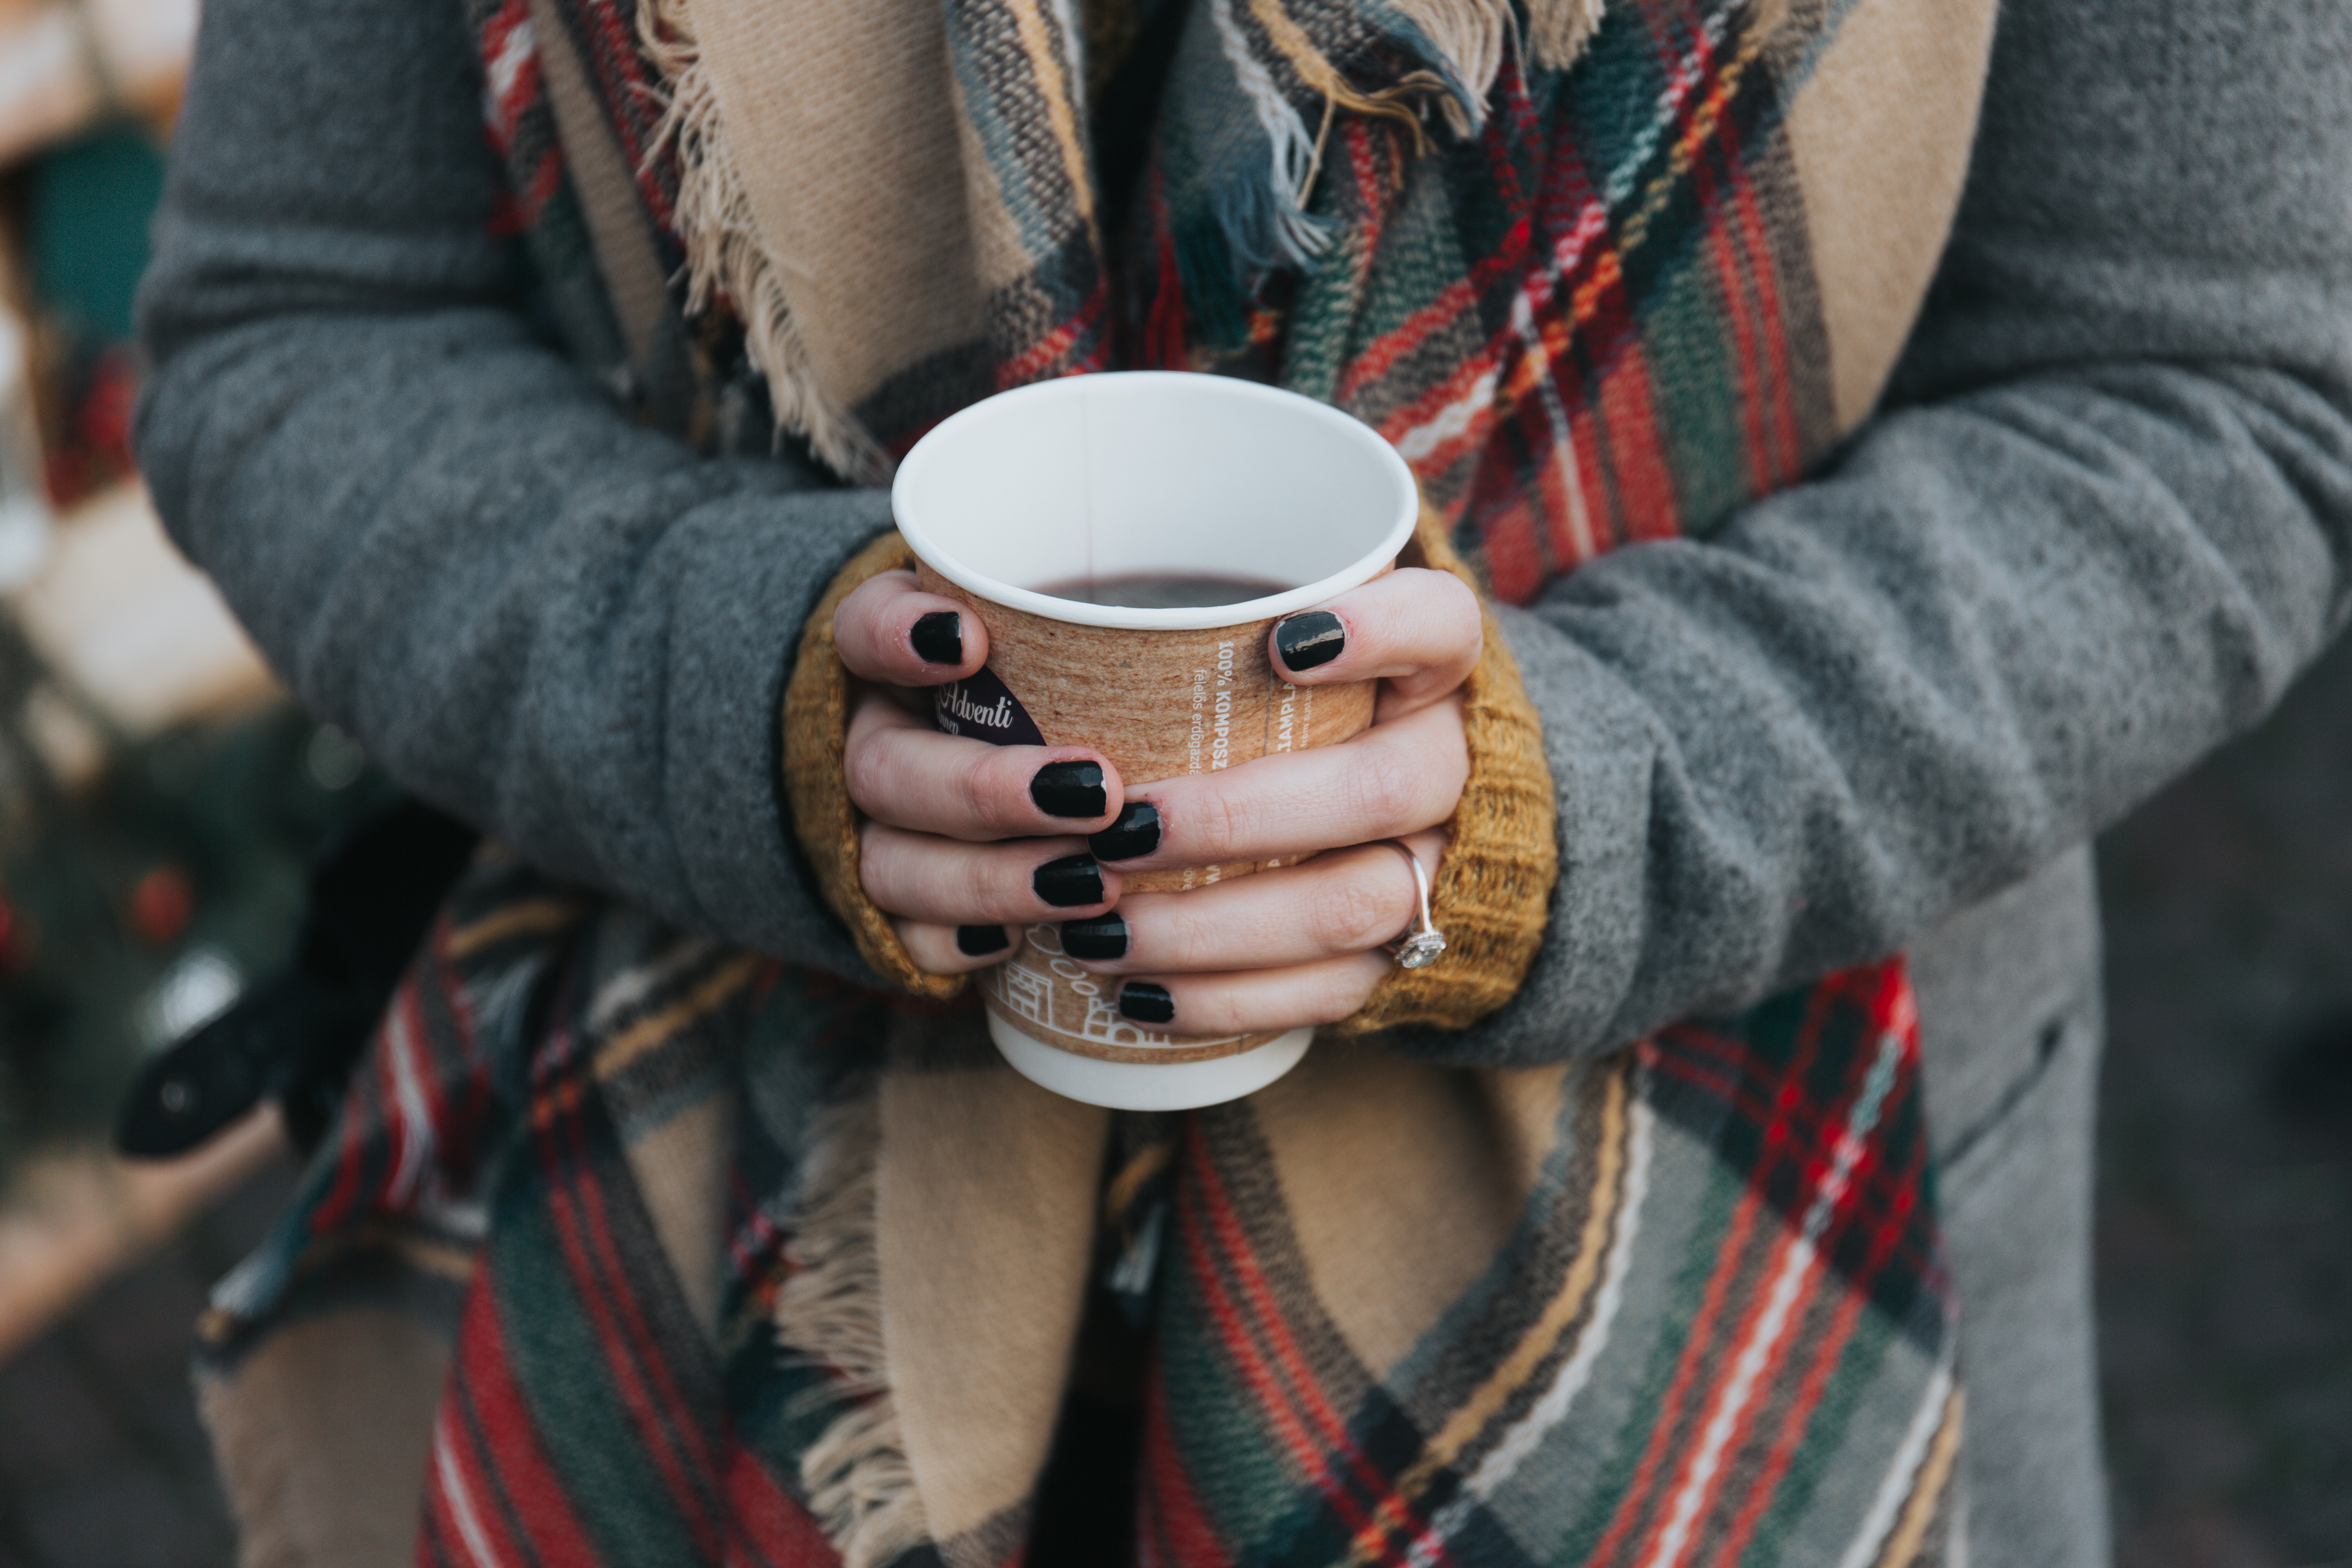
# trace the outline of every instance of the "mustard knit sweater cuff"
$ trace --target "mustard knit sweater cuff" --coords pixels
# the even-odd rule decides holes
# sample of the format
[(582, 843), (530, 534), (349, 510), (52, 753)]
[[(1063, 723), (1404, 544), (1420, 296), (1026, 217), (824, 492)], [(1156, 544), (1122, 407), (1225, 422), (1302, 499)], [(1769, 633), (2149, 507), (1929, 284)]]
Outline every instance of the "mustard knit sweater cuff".
[[(1537, 714), (1526, 695), (1517, 667), (1488, 610), (1483, 654), (1465, 689), (1469, 774), (1433, 888), (1433, 917), (1449, 942), (1444, 957), (1423, 969), (1392, 971), (1360, 1011), (1332, 1032), (1350, 1036), (1404, 1025), (1461, 1029), (1502, 1005), (1521, 984), (1540, 946), (1557, 872), (1555, 798)], [(919, 996), (946, 1000), (965, 989), (966, 976), (934, 976), (918, 969), (887, 915), (866, 896), (859, 874), (859, 821), (848, 795), (844, 766), (851, 685), (834, 640), (834, 614), (849, 591), (881, 573), (912, 567), (912, 553), (895, 531), (878, 539), (844, 568), (807, 622), (783, 704), (783, 783), (795, 834), (829, 904), (846, 925), (863, 958), (887, 981)], [(1400, 563), (1450, 572), (1476, 586), (1427, 509)]]

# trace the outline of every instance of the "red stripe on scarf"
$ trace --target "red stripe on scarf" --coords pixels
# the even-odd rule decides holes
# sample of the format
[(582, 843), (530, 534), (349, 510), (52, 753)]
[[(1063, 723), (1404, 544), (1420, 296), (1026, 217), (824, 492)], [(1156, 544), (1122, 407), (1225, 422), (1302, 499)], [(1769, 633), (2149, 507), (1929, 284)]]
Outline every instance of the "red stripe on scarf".
[(478, 1275), (464, 1312), (426, 1478), (426, 1516), (446, 1538), (452, 1521), (445, 1463), (478, 1504), (475, 1518), (487, 1529), (492, 1512), (502, 1533), (510, 1527), (528, 1538), (501, 1565), (530, 1563), (536, 1568), (593, 1568), (602, 1561), (570, 1500), (569, 1491), (540, 1440), (536, 1419), (510, 1374), (512, 1362), (485, 1269)]
[[(1305, 1400), (1288, 1397), (1286, 1377), (1273, 1352), (1261, 1352), (1255, 1326), (1244, 1319), (1243, 1308), (1225, 1290), (1215, 1257), (1199, 1226), (1182, 1226), (1184, 1244), (1204, 1301), (1236, 1371), (1240, 1373), (1257, 1406), (1266, 1415), (1273, 1434), (1282, 1440), (1312, 1484), (1356, 1523), (1365, 1517), (1343, 1494), (1332, 1473), (1331, 1454), (1318, 1445), (1316, 1435), (1306, 1430), (1306, 1420), (1318, 1414)], [(1203, 1190), (1202, 1207), (1224, 1206), (1222, 1198), (1205, 1190), (1211, 1185), (1204, 1173), (1195, 1174)], [(1208, 1158), (1202, 1153), (1194, 1157), (1204, 1167)], [(1339, 1443), (1348, 1443), (1343, 1430)]]
[(1232, 1568), (1234, 1558), (1223, 1546), (1181, 1467), (1180, 1448), (1169, 1417), (1164, 1362), (1155, 1356), (1146, 1391), (1143, 1467), (1136, 1525), (1137, 1568)]
[(1738, 408), (1745, 427), (1748, 488), (1752, 494), (1766, 494), (1793, 476), (1799, 464), (1796, 419), (1780, 321), (1775, 268), (1747, 174), (1735, 117), (1728, 113), (1725, 87), (1718, 83), (1708, 98), (1714, 130), (1711, 147), (1690, 146), (1693, 187), (1709, 219), (1702, 226), (1705, 247), (1715, 270), (1739, 381)]
[[(1470, 395), (1480, 379), (1498, 365), (1502, 352), (1499, 348), (1468, 360), (1417, 398), (1392, 412), (1379, 428), (1383, 437), (1393, 444), (1401, 443)], [(1470, 414), (1461, 433), (1442, 439), (1412, 461), (1416, 472), (1427, 479), (1445, 470), (1465, 452), (1483, 448), (1495, 420), (1495, 396), (1491, 391), (1484, 405)], [(1474, 302), (1465, 294), (1462, 303), (1465, 311)]]
[[(315, 1236), (347, 1226), (358, 1213), (392, 1211), (404, 1206), (392, 1188), (401, 1164), (397, 1152), (404, 1139), (416, 1139), (419, 1168), (428, 1173), (452, 1144), (472, 1153), (472, 1123), (488, 1110), (487, 1065), (480, 1058), (475, 1021), (446, 958), (449, 923), (446, 913), (436, 921), (419, 962), (404, 979), (377, 1028), (368, 1056), (370, 1070), (355, 1073), (338, 1118), (336, 1178), (307, 1224)], [(400, 1044), (385, 1037), (396, 1027), (407, 1033), (428, 1118), (422, 1126), (415, 1125), (400, 1102), (391, 1058)], [(430, 980), (449, 1015), (452, 1051), (436, 1055), (425, 1025), (420, 987)], [(437, 1087), (452, 1076), (467, 1080), (459, 1118), (449, 1117), (446, 1094)], [(455, 1070), (440, 1058), (454, 1054)]]
[(1152, 295), (1139, 357), (1141, 369), (1182, 370), (1189, 361), (1186, 348), (1187, 319), (1181, 270), (1176, 257), (1173, 230), (1168, 216), (1162, 170), (1155, 160), (1150, 167), (1148, 198), (1156, 238)]
[[(1906, 1234), (1907, 1207), (1876, 1227), (1865, 1263), (1839, 1300), (1833, 1323), (1817, 1339), (1815, 1353), (1781, 1420), (1776, 1438), (1749, 1485), (1748, 1496), (1728, 1527), (1714, 1561), (1724, 1565), (1738, 1563), (1808, 1433), (1811, 1416), (1839, 1364), (1870, 1295), (1866, 1286), (1892, 1259), (1896, 1242)], [(1905, 1174), (1906, 1196), (1916, 1195), (1924, 1176), (1925, 1149), (1923, 1143), (1915, 1145)]]
[(730, 1516), (728, 1568), (839, 1568), (841, 1559), (812, 1517), (758, 1458), (738, 1445), (730, 1454), (724, 1487)]
[(1793, 399), (1795, 382), (1789, 358), (1778, 267), (1758, 203), (1757, 190), (1740, 160), (1730, 116), (1726, 116), (1721, 127), (1725, 159), (1731, 169), (1733, 229), (1751, 262), (1745, 273), (1756, 291), (1759, 335), (1766, 353), (1764, 375), (1767, 436), (1761, 445), (1769, 459), (1757, 493), (1765, 494), (1797, 479), (1803, 465), (1802, 439)]
[[(1731, 1352), (1718, 1342), (1716, 1328), (1734, 1293), (1734, 1284), (1751, 1271), (1748, 1241), (1769, 1206), (1764, 1192), (1767, 1177), (1790, 1145), (1788, 1121), (1777, 1117), (1764, 1126), (1764, 1151), (1745, 1184), (1697, 1312), (1685, 1336), (1684, 1348), (1632, 1483), (1618, 1506), (1610, 1528), (1588, 1560), (1596, 1564), (1616, 1560), (1619, 1548), (1643, 1519), (1643, 1507), (1672, 1447), (1678, 1447), (1684, 1436), (1683, 1405), (1703, 1384), (1702, 1368)], [(1777, 1098), (1780, 1107), (1790, 1107), (1818, 1050), (1834, 997), (1826, 986), (1808, 998), (1808, 1012)], [(1736, 1327), (1748, 1324), (1762, 1306), (1750, 1287)], [(1850, 1070), (1848, 1096), (1859, 1086), (1858, 1077)]]
[[(510, 149), (524, 110), (538, 98), (541, 88), (539, 57), (534, 42), (517, 47), (514, 36), (531, 22), (528, 0), (507, 0), (483, 27), (478, 47), (485, 66), (485, 119), (495, 149), (503, 159)], [(489, 74), (511, 54), (517, 55), (512, 74), (502, 85)]]
[[(1370, 383), (1387, 374), (1437, 332), (1475, 313), (1478, 302), (1505, 279), (1545, 268), (1546, 259), (1535, 253), (1536, 204), (1522, 187), (1514, 148), (1539, 144), (1542, 134), (1516, 58), (1507, 58), (1488, 97), (1490, 111), (1480, 142), (1496, 199), (1511, 216), (1492, 249), (1466, 261), (1466, 275), (1445, 287), (1437, 299), (1373, 342), (1341, 372), (1334, 400), (1344, 404)], [(1366, 124), (1357, 120), (1349, 125), (1351, 137), (1366, 143), (1362, 163), (1351, 163), (1366, 214), (1384, 214), (1387, 204), (1379, 192)], [(1491, 363), (1509, 332), (1507, 327), (1490, 336), (1481, 358)], [(1444, 402), (1432, 405), (1427, 395), (1414, 402), (1433, 413)], [(1370, 243), (1378, 243), (1378, 219), (1370, 220)], [(1398, 424), (1393, 415), (1383, 430)]]
[(1748, 487), (1752, 493), (1762, 493), (1771, 486), (1773, 464), (1771, 447), (1778, 426), (1769, 374), (1759, 362), (1771, 352), (1759, 346), (1759, 325), (1746, 308), (1748, 294), (1741, 265), (1739, 237), (1720, 223), (1706, 226), (1704, 247), (1714, 271), (1727, 331), (1727, 336), (1740, 390), (1738, 410), (1743, 427)]
[[(1682, 1082), (1723, 1103), (1752, 1125), (1766, 1125), (1779, 1113), (1774, 1104), (1759, 1097), (1759, 1085), (1752, 1075), (1738, 1069), (1755, 1061), (1750, 1047), (1744, 1042), (1688, 1024), (1673, 1026), (1644, 1048), (1643, 1062), (1650, 1071)], [(1887, 1171), (1882, 1163), (1873, 1160), (1865, 1174), (1859, 1172), (1852, 1185), (1883, 1215), (1907, 1214), (1918, 1196), (1905, 1186), (1907, 1177)], [(1792, 1142), (1816, 1149), (1835, 1140), (1822, 1108), (1801, 1102), (1785, 1113)], [(1896, 1261), (1921, 1274), (1928, 1288), (1941, 1292), (1940, 1260), (1922, 1251), (1918, 1237), (1906, 1234)], [(1702, 1049), (1731, 1066), (1730, 1075), (1709, 1069), (1692, 1052)], [(1873, 966), (1872, 975), (1892, 966)], [(1839, 975), (1824, 984), (1834, 984), (1847, 977)], [(1904, 1092), (1907, 1095), (1910, 1080), (1907, 1068)]]
[[(1620, 355), (1605, 377), (1595, 400), (1602, 414), (1605, 460), (1614, 479), (1614, 505), (1609, 510), (1615, 543), (1676, 537), (1680, 532), (1681, 516), (1672, 471), (1664, 450), (1652, 397), (1648, 353), (1627, 315), (1622, 323), (1626, 334)], [(1621, 311), (1631, 306), (1621, 289), (1608, 296)]]
[(588, 0), (573, 8), (586, 35), (588, 62), (598, 77), (603, 101), (619, 110), (607, 116), (623, 147), (655, 226), (666, 231), (675, 228), (674, 160), (653, 156), (651, 141), (658, 122), (659, 84), (638, 47), (634, 22), (635, 6), (627, 22), (612, 0)]
[(637, 1309), (630, 1271), (612, 1240), (581, 1108), (586, 1087), (575, 1080), (544, 1089), (533, 1108), (534, 1132), (551, 1217), (576, 1297), (604, 1352), (603, 1360), (639, 1441), (706, 1560), (717, 1557), (722, 1526), (708, 1483), (721, 1473), (688, 1405), (675, 1384), (657, 1340)]
[[(1814, 1361), (1785, 1418), (1780, 1459), (1741, 1478), (1748, 1491), (1740, 1513), (1748, 1530), (1769, 1500), (1829, 1373), (1843, 1352), (1892, 1244), (1892, 1228), (1883, 1224), (1874, 1228), (1872, 1248), (1864, 1268), (1843, 1279), (1829, 1265), (1832, 1251), (1860, 1208), (1851, 1184), (1834, 1203), (1832, 1218), (1813, 1245), (1813, 1254), (1782, 1326), (1754, 1384), (1752, 1395), (1737, 1415), (1729, 1436), (1718, 1452), (1714, 1470), (1704, 1480), (1693, 1521), (1707, 1521), (1725, 1489), (1742, 1470), (1736, 1461), (1766, 1406), (1759, 1396), (1778, 1385), (1782, 1369), (1800, 1350), (1804, 1324), (1825, 1283), (1837, 1279), (1843, 1285), (1839, 1308), (1817, 1342)], [(1789, 1251), (1800, 1243), (1794, 1231), (1787, 1236), (1764, 1270), (1768, 1280), (1778, 1275)], [(1635, 1558), (1648, 1563), (1667, 1521), (1662, 1512)], [(1732, 1347), (1745, 1346), (1761, 1315), (1760, 1306), (1729, 1341)], [(1900, 1076), (1879, 1111), (1882, 1119), (1892, 1109), (1908, 1080)], [(1690, 1485), (1698, 1456), (1692, 1456), (1670, 1493)], [(1818, 1186), (1821, 1172), (1808, 1169), (1808, 1187)], [(1874, 1163), (1873, 1140), (1866, 1142), (1863, 1160)]]
[[(1227, 1349), (1279, 1433), (1293, 1439), (1293, 1456), (1357, 1540), (1359, 1550), (1381, 1540), (1383, 1548), (1373, 1563), (1404, 1563), (1388, 1535), (1402, 1528), (1410, 1538), (1423, 1533), (1427, 1522), (1375, 1462), (1366, 1456), (1324, 1394), (1280, 1309), (1194, 1123), (1188, 1139), (1188, 1172), (1202, 1199), (1200, 1207), (1241, 1290), (1241, 1300), (1230, 1298), (1201, 1226), (1182, 1226), (1204, 1300), (1209, 1303)], [(1305, 1427), (1311, 1423), (1328, 1447), (1318, 1447)], [(1434, 1562), (1452, 1561), (1441, 1542)]]
[[(1109, 294), (1108, 281), (1098, 279), (1085, 303), (1077, 311), (1059, 323), (1025, 352), (997, 367), (996, 386), (999, 391), (1021, 385), (1045, 375), (1066, 356), (1083, 332), (1099, 323), (1108, 305)], [(1082, 360), (1063, 365), (1056, 376), (1106, 369), (1106, 344), (1098, 339), (1094, 352)]]

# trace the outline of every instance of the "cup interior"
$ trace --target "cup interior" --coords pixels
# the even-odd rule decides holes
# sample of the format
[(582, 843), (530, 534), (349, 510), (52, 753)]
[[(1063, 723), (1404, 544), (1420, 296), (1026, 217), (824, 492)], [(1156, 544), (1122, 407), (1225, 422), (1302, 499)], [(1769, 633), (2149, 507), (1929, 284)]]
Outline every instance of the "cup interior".
[[(1411, 535), (1418, 499), (1409, 468), (1383, 438), (1351, 416), (1294, 393), (1210, 374), (1144, 372), (1083, 375), (1027, 386), (975, 404), (929, 431), (902, 462), (893, 492), (894, 512), (912, 549), (942, 575), (978, 595), (1058, 619), (1108, 626), (1177, 628), (1234, 624), (1307, 606), (1367, 580), (1390, 561)], [(1236, 576), (1275, 581), (1286, 590), (1239, 604), (1171, 610), (1098, 605), (1042, 595), (1037, 588), (1075, 579), (1160, 574)]]

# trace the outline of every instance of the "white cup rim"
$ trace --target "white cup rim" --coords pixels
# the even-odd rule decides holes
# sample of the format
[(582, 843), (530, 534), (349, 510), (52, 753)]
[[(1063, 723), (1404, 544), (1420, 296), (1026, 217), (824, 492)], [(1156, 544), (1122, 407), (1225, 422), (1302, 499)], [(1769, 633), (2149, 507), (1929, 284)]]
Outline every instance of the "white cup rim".
[[(1369, 582), (1391, 562), (1413, 534), (1420, 500), (1411, 469), (1392, 446), (1373, 428), (1343, 411), (1288, 390), (1202, 372), (1139, 371), (1100, 373), (1054, 379), (996, 394), (949, 416), (923, 437), (900, 462), (892, 492), (893, 511), (900, 532), (918, 557), (947, 580), (981, 598), (1046, 619), (1066, 623), (1129, 630), (1192, 630), (1246, 625), (1310, 607)], [(1183, 383), (1186, 394), (1254, 400), (1323, 422), (1368, 455), (1389, 480), (1396, 497), (1396, 514), (1382, 540), (1348, 565), (1314, 582), (1258, 599), (1213, 605), (1160, 609), (1097, 605), (1060, 598), (1000, 581), (953, 558), (928, 533), (910, 504), (910, 484), (948, 446), (935, 439), (970, 420), (1000, 415), (1008, 403), (1088, 395), (1090, 384), (1150, 382)]]

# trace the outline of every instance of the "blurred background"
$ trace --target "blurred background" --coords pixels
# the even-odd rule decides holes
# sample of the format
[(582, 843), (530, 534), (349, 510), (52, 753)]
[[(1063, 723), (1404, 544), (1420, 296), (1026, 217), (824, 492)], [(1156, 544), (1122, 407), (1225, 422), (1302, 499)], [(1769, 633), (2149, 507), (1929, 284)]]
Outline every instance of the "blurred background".
[[(386, 790), (349, 740), (291, 709), (209, 588), (164, 542), (131, 467), (127, 437), (139, 373), (130, 316), (194, 17), (194, 0), (0, 0), (0, 1568), (226, 1568), (234, 1549), (184, 1368), (206, 1287), (258, 1241), (295, 1176), (282, 1133), (265, 1111), (183, 1162), (129, 1166), (103, 1149), (112, 1109), (142, 1060), (224, 1007), (282, 957), (312, 848)], [(2103, 1386), (2119, 1560), (2127, 1568), (2352, 1568), (2352, 644), (2310, 674), (2271, 722), (2167, 791), (2103, 842), (2111, 1035), (2103, 1086), (2097, 1267)]]

